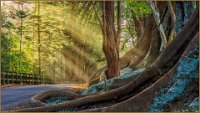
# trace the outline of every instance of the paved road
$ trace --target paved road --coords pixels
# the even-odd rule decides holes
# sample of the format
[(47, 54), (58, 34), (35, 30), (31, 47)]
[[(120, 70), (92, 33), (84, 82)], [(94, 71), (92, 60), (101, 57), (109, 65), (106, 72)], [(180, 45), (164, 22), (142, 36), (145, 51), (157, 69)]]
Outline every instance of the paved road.
[(20, 103), (28, 100), (35, 95), (41, 92), (49, 90), (62, 89), (66, 89), (68, 85), (69, 86), (71, 85), (69, 84), (61, 84), (57, 85), (35, 85), (23, 86), (15, 87), (5, 88), (1, 89), (1, 110), (4, 111), (7, 107), (11, 107), (16, 105)]

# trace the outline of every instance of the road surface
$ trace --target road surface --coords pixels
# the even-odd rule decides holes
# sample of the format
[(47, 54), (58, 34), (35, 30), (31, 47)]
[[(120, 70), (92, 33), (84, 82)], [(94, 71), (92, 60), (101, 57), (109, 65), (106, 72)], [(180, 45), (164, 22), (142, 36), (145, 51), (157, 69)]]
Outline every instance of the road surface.
[(44, 91), (50, 90), (61, 89), (68, 89), (66, 88), (70, 86), (70, 84), (61, 84), (57, 85), (32, 85), (26, 86), (10, 87), (1, 89), (1, 110), (4, 111), (6, 110), (6, 108), (15, 106), (16, 105), (23, 102), (28, 100), (35, 95)]

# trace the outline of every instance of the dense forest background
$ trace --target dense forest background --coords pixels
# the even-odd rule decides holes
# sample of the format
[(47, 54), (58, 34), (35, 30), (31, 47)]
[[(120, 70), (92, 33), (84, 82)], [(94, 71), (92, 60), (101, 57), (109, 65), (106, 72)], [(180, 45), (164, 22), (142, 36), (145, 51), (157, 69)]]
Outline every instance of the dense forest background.
[[(105, 58), (102, 49), (102, 45), (101, 20), (101, 14), (100, 5), (96, 2), (82, 2), (78, 3), (68, 2), (49, 2), (45, 1), (25, 2), (14, 2), (10, 1), (4, 2), (2, 0), (2, 6), (1, 10), (2, 16), (1, 21), (3, 22), (2, 31), (2, 36), (1, 40), (2, 44), (2, 72), (12, 72), (33, 74), (34, 73), (38, 74), (40, 69), (41, 74), (50, 78), (54, 78), (56, 82), (73, 81), (88, 81), (92, 74), (99, 68), (105, 66)], [(151, 12), (150, 8), (143, 2), (137, 2), (127, 1), (122, 3), (122, 35), (120, 47), (120, 56), (121, 56), (136, 44), (138, 39), (135, 29), (134, 22), (134, 15), (138, 18), (142, 18), (146, 15), (150, 14)], [(87, 9), (82, 10), (83, 6)]]

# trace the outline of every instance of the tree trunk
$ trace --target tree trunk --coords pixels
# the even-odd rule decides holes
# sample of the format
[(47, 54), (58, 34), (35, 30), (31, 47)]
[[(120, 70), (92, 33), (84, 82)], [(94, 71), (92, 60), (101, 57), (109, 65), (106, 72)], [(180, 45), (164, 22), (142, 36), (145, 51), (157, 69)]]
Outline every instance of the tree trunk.
[(105, 55), (107, 64), (107, 71), (106, 69), (105, 73), (108, 79), (115, 77), (119, 75), (120, 68), (119, 67), (119, 40), (116, 34), (114, 23), (114, 2), (110, 1), (105, 1), (107, 2), (103, 2), (103, 51)]
[(150, 64), (154, 62), (159, 55), (160, 51), (159, 53), (160, 45), (160, 37), (158, 36), (160, 36), (158, 32), (155, 32), (153, 35), (153, 40), (152, 38), (149, 50), (144, 58), (140, 63), (135, 66), (137, 68), (145, 68), (149, 66)]
[(40, 28), (40, 21), (41, 23), (40, 16), (40, 1), (38, 0), (38, 16), (37, 20), (38, 22), (38, 26), (37, 31), (38, 29), (37, 33), (38, 31), (38, 82), (40, 78), (40, 82), (38, 83), (42, 84), (43, 82), (43, 77), (41, 73), (41, 41), (40, 37), (41, 39), (40, 31), (41, 33)]
[[(117, 38), (116, 36), (117, 44), (116, 42), (117, 48), (118, 53), (119, 54), (119, 48), (121, 35), (121, 1), (118, 1), (117, 4), (117, 36), (116, 34)], [(107, 69), (107, 66), (106, 66), (104, 67), (103, 67), (97, 70), (96, 73), (95, 72), (93, 76), (92, 74), (92, 77), (89, 82), (88, 84), (89, 86), (96, 83), (100, 81), (100, 77), (98, 76), (97, 78), (95, 75), (100, 75), (103, 71)], [(119, 64), (120, 60), (119, 62), (120, 59), (118, 54), (118, 58), (119, 60), (118, 61), (116, 64), (118, 64), (119, 66), (117, 68), (119, 71), (120, 73), (120, 64)], [(104, 35), (104, 30), (103, 33)], [(117, 71), (116, 73), (118, 73)]]
[(148, 1), (147, 2), (149, 5), (152, 11), (157, 25), (160, 33), (161, 38), (161, 42), (160, 51), (162, 51), (166, 48), (167, 44), (167, 41), (163, 26), (162, 25), (161, 23), (160, 25), (160, 15), (158, 11), (156, 9), (154, 4), (152, 3), (154, 2)]
[[(123, 56), (123, 57), (121, 58), (126, 60), (124, 61), (129, 60), (129, 67), (131, 68), (135, 68), (136, 65), (139, 64), (146, 55), (147, 54), (150, 47), (151, 41), (152, 39), (155, 35), (153, 31), (156, 26), (154, 19), (153, 20), (152, 16), (149, 16), (149, 18), (144, 31), (137, 44), (135, 48), (132, 49)], [(122, 61), (124, 60), (120, 60)], [(127, 58), (128, 57), (130, 58)]]
[(121, 1), (117, 1), (117, 46), (119, 48), (117, 48), (119, 52), (120, 39), (121, 37)]
[(171, 27), (170, 25), (171, 29), (169, 37), (169, 43), (172, 42), (172, 41), (174, 38), (176, 34), (174, 33), (176, 33), (175, 30), (176, 14), (175, 16), (175, 14), (172, 3), (169, 1), (167, 1), (167, 4), (170, 15), (171, 19)]
[[(20, 50), (19, 63), (19, 68), (20, 80), (20, 84), (22, 84), (22, 73), (21, 69), (22, 63), (21, 64), (22, 58), (22, 46), (23, 32), (23, 18), (22, 17), (20, 18), (21, 20), (20, 24), (21, 23), (20, 29), (21, 27), (20, 32)], [(20, 7), (21, 5), (21, 11), (23, 11), (23, 3), (21, 3)]]
[(138, 17), (136, 16), (134, 11), (132, 11), (133, 19), (135, 23), (134, 22), (135, 26), (136, 34), (138, 38), (142, 35), (144, 31), (144, 27), (142, 23)]
[[(153, 32), (154, 34), (153, 30), (157, 27), (156, 26), (155, 20), (154, 20), (152, 15), (149, 15), (145, 20), (147, 21), (145, 27), (143, 34), (141, 35), (137, 44), (131, 49), (127, 52), (120, 58), (119, 63), (120, 69), (122, 69), (129, 66), (131, 68), (135, 68), (135, 67), (138, 63), (142, 61), (143, 57), (144, 58), (148, 51), (150, 47), (151, 40), (154, 35)], [(97, 81), (101, 79), (96, 75), (100, 75), (106, 68), (107, 67), (103, 67), (99, 69), (98, 69), (96, 73), (95, 74), (96, 76), (92, 78), (90, 82), (89, 81), (89, 85), (91, 85), (100, 81)]]

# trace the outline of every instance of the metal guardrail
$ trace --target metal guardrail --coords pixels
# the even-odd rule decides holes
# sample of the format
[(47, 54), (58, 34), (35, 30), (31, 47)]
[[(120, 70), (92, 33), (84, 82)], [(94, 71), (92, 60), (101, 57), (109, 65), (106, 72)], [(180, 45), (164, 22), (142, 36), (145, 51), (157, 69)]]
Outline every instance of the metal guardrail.
[(2, 85), (7, 84), (49, 84), (53, 83), (50, 79), (46, 77), (44, 78), (41, 77), (43, 76), (39, 76), (36, 74), (28, 74), (24, 73), (8, 72), (1, 72), (1, 83)]

